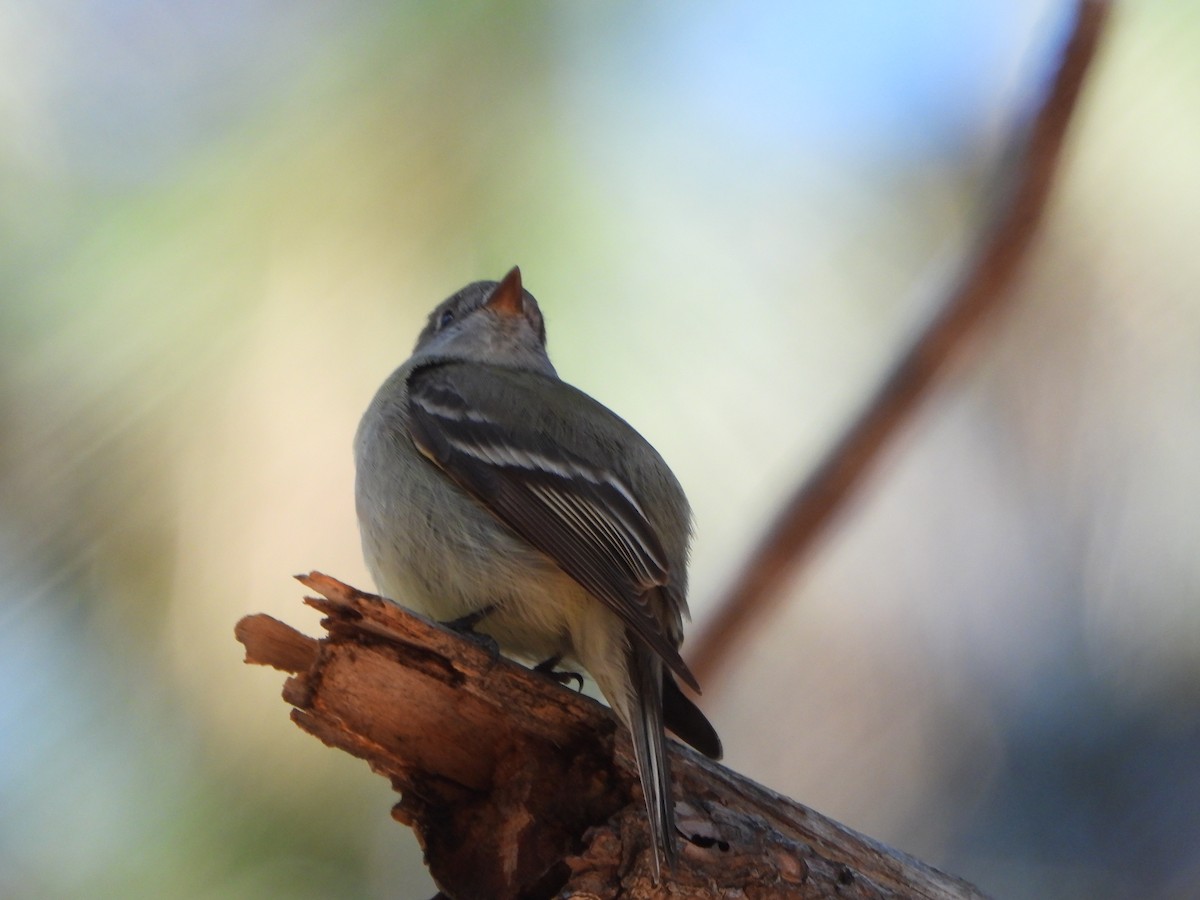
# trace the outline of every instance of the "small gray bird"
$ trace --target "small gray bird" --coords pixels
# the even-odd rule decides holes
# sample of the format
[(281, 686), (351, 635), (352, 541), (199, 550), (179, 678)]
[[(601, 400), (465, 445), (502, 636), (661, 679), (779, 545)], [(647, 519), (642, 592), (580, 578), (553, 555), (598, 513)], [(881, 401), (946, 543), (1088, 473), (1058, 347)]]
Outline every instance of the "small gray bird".
[(686, 600), (690, 510), (681, 486), (656, 450), (626, 422), (592, 398), (560, 380), (547, 354), (544, 322), (535, 297), (523, 290), (519, 269), (513, 268), (501, 282), (473, 282), (434, 308), (410, 358), (383, 383), (363, 417), (355, 439), (357, 512), (366, 562), (381, 594), (437, 618), (475, 625), (507, 651), (550, 671), (561, 662), (576, 663), (590, 674), (631, 735), (648, 815), (654, 877), (660, 879), (662, 859), (673, 869), (677, 858), (674, 811), (663, 724), (708, 757), (721, 758), (721, 743), (710, 723), (678, 687), (674, 675), (698, 691), (696, 680), (679, 654)]

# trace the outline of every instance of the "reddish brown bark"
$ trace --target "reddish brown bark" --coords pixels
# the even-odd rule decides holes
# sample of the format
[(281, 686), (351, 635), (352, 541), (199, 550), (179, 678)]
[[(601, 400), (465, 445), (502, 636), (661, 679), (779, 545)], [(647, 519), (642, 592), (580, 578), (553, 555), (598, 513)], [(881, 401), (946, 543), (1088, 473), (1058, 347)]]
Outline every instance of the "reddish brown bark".
[(308, 637), (266, 614), (247, 616), (235, 628), (248, 661), (292, 672), (282, 691), (295, 723), (327, 744), (364, 759), (402, 795), (393, 817), (414, 829), (423, 846), (430, 871), (446, 896), (454, 898), (559, 897), (723, 897), (735, 888), (748, 898), (971, 898), (981, 896), (973, 887), (860, 835), (677, 744), (671, 746), (682, 862), (667, 884), (654, 885), (650, 879), (644, 813), (628, 739), (606, 707), (385, 601), (315, 572), (299, 580), (323, 596), (306, 600), (325, 614), (323, 639)]

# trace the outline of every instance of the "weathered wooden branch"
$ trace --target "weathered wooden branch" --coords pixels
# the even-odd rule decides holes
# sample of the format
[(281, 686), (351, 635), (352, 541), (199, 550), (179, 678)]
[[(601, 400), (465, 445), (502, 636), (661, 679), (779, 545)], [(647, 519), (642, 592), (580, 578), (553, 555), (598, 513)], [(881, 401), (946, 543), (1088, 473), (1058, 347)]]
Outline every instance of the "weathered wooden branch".
[(1076, 19), (1055, 77), (1033, 122), (1014, 141), (1013, 163), (996, 192), (983, 228), (933, 317), (900, 356), (857, 416), (785, 503), (704, 628), (691, 645), (688, 661), (701, 683), (714, 683), (716, 672), (732, 654), (733, 647), (776, 605), (779, 589), (834, 518), (929, 392), (935, 378), (980, 326), (1011, 294), (1009, 287), (1029, 251), (1045, 208), (1070, 122), (1090, 64), (1099, 45), (1111, 4), (1105, 0), (1077, 0)]
[(669, 881), (656, 886), (650, 880), (644, 812), (628, 738), (607, 708), (417, 615), (317, 572), (297, 578), (321, 597), (305, 600), (324, 613), (327, 635), (318, 641), (265, 614), (246, 616), (235, 627), (248, 661), (292, 673), (282, 690), (296, 724), (329, 745), (362, 758), (401, 794), (392, 816), (415, 830), (435, 880), (447, 898), (656, 897), (837, 898), (973, 898), (983, 896), (972, 886), (854, 832), (672, 742), (671, 749), (681, 843), (681, 866)]

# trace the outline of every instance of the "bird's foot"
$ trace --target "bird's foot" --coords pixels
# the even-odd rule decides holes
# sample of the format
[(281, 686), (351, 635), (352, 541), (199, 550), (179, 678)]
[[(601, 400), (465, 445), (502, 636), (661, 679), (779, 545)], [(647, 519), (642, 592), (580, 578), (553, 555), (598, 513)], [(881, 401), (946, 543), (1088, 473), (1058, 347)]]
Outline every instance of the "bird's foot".
[(565, 670), (560, 670), (556, 668), (562, 659), (562, 655), (558, 654), (549, 658), (534, 666), (533, 670), (565, 686), (573, 680), (577, 683), (577, 691), (582, 691), (583, 683), (583, 676), (577, 672)]
[(500, 651), (498, 643), (493, 636), (475, 631), (475, 627), (496, 609), (495, 605), (490, 605), (452, 620), (441, 622), (440, 624), (486, 649), (495, 658), (500, 658)]

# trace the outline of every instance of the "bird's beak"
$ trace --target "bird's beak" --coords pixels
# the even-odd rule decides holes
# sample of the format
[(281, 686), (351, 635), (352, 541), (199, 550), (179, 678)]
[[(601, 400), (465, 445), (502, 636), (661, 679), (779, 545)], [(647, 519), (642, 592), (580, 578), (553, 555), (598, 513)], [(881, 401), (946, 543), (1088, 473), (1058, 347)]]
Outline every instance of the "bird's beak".
[(524, 314), (523, 294), (524, 294), (519, 267), (514, 266), (497, 286), (485, 303), (486, 307), (505, 316), (518, 316)]

